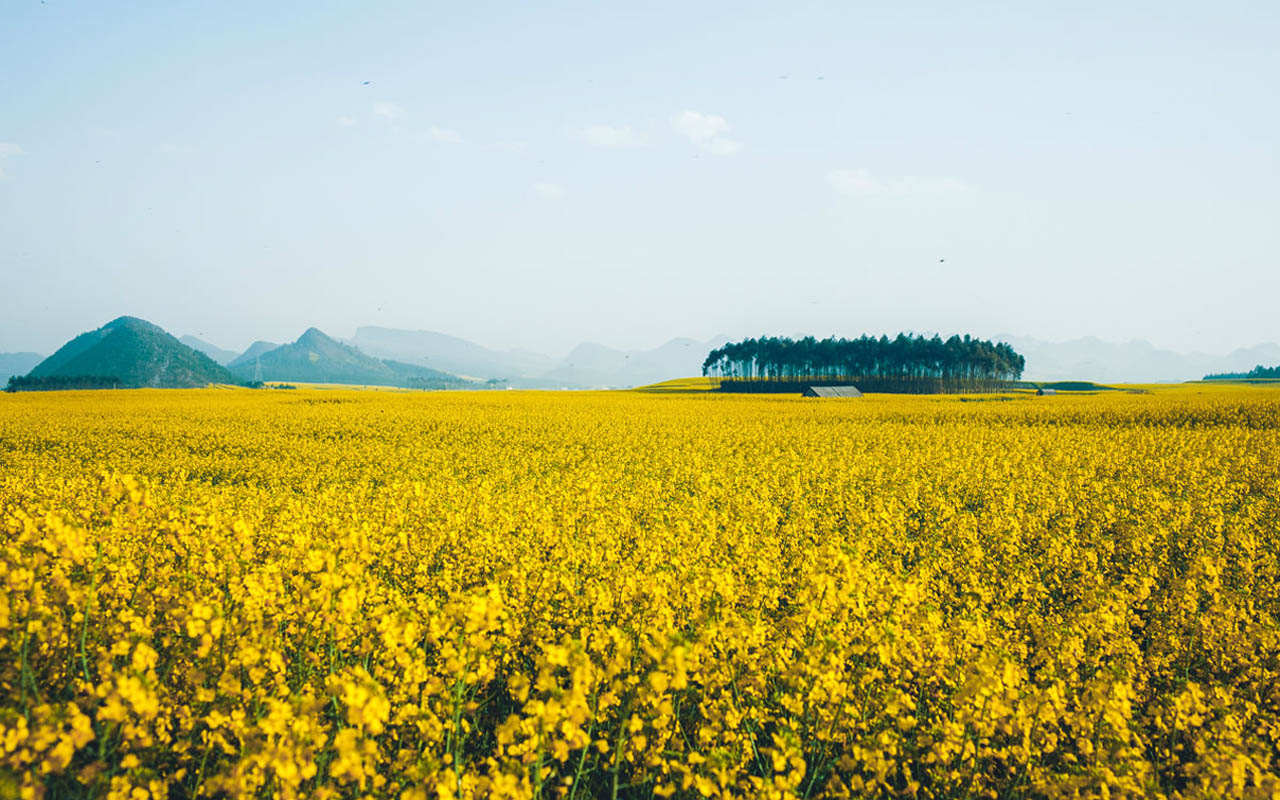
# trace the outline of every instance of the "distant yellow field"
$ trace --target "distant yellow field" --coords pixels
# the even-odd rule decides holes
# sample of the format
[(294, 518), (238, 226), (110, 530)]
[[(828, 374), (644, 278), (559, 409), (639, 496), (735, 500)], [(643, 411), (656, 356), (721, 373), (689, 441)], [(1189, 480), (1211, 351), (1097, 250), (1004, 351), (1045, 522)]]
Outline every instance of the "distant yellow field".
[(118, 391), (0, 395), (0, 577), (0, 797), (393, 797), (596, 798), (709, 797), (1280, 797), (1280, 392), (1266, 387), (1193, 385), (1080, 396), (867, 397), (843, 402), (706, 393), (695, 379), (670, 394), (634, 392)]
[(671, 380), (639, 387), (635, 391), (650, 393), (677, 393), (710, 391), (718, 388), (720, 384), (720, 378), (692, 377)]

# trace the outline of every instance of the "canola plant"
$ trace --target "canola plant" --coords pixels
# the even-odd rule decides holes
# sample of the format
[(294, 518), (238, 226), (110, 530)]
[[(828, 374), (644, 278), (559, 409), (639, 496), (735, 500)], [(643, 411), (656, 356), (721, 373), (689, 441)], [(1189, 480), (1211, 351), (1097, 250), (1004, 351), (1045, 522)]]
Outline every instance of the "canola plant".
[(1280, 394), (1265, 388), (1196, 387), (1074, 397), (868, 397), (858, 401), (711, 395), (198, 390), (16, 394), (0, 401), (0, 797), (91, 798), (783, 798), (1280, 797)]

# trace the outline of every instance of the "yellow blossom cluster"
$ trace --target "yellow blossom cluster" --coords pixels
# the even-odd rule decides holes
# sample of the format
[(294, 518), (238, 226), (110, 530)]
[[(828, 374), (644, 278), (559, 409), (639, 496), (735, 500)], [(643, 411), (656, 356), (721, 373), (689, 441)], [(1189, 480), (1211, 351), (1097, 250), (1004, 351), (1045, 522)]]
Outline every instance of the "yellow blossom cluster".
[(1280, 798), (1280, 393), (1258, 387), (1184, 387), (1080, 396), (870, 397), (850, 402), (707, 394), (284, 392), (237, 390), (32, 393), (0, 396), (0, 798), (54, 798), (769, 798)]

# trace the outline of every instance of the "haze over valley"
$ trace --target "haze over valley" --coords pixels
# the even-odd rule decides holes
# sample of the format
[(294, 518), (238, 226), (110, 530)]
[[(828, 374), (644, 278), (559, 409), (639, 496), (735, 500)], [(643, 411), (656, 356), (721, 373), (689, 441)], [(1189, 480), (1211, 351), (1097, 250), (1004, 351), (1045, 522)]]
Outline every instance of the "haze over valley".
[[(674, 338), (654, 348), (627, 350), (584, 341), (559, 357), (524, 349), (496, 349), (441, 332), (360, 325), (349, 338), (339, 338), (310, 327), (295, 341), (287, 344), (257, 340), (241, 351), (225, 348), (191, 334), (184, 334), (175, 341), (200, 352), (243, 380), (262, 379), (292, 381), (399, 385), (423, 388), (473, 388), (572, 389), (627, 388), (698, 375), (707, 354), (731, 339), (723, 335), (704, 340), (686, 337)], [(1108, 383), (1172, 382), (1198, 380), (1209, 374), (1246, 372), (1259, 365), (1280, 364), (1280, 344), (1268, 342), (1217, 355), (1197, 352), (1183, 353), (1155, 347), (1147, 341), (1109, 342), (1093, 337), (1056, 342), (1005, 334), (993, 338), (1010, 344), (1027, 359), (1025, 379), (1033, 381), (1087, 380)], [(44, 359), (39, 353), (0, 353), (0, 381), (27, 374)], [(326, 367), (303, 368), (323, 355)]]

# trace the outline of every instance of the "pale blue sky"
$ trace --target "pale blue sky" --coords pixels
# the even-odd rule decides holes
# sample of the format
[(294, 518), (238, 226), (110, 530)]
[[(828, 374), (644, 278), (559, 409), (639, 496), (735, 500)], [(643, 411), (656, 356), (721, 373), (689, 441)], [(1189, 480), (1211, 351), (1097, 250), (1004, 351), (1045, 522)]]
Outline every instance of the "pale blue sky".
[(0, 351), (50, 351), (72, 335), (128, 313), (236, 350), (254, 339), (291, 340), (310, 324), (346, 337), (361, 323), (444, 331), (491, 345), (560, 353), (584, 339), (622, 347), (654, 346), (676, 335), (930, 331), (1148, 339), (1166, 348), (1220, 350), (1280, 338), (1280, 166), (1280, 3), (1122, 3), (1076, 6), (1027, 3), (607, 3), (103, 2), (0, 0)]

